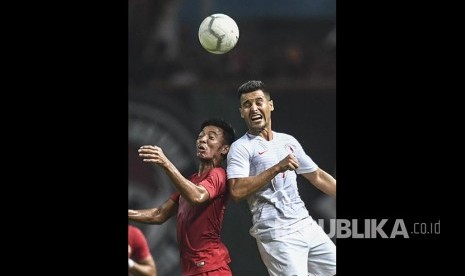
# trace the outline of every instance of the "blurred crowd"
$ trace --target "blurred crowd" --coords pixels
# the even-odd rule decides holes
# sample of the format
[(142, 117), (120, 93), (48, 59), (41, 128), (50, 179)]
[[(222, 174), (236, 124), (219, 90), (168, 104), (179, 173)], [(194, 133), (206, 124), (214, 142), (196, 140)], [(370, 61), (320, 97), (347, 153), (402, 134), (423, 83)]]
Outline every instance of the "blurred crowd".
[(129, 86), (151, 86), (166, 89), (178, 89), (194, 85), (207, 88), (235, 87), (246, 79), (258, 78), (272, 80), (274, 87), (291, 86), (295, 88), (335, 88), (336, 70), (335, 21), (307, 18), (256, 19), (252, 18), (236, 19), (240, 30), (240, 37), (237, 46), (227, 54), (219, 55), (211, 54), (201, 48), (197, 34), (201, 20), (180, 20), (178, 7), (182, 4), (181, 0), (150, 1), (142, 0), (129, 0), (129, 73)]

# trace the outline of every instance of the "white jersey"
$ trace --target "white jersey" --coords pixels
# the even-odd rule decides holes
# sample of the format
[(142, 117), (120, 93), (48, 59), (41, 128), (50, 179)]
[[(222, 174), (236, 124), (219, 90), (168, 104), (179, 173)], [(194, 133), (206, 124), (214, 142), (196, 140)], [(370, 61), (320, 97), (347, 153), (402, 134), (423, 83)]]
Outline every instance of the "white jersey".
[(303, 220), (310, 217), (303, 201), (302, 201), (298, 192), (296, 173), (300, 174), (314, 172), (318, 167), (304, 151), (301, 145), (293, 136), (282, 133), (273, 132), (273, 139), (268, 141), (261, 137), (247, 133), (231, 145), (227, 158), (227, 179), (248, 177), (257, 175), (269, 168), (275, 165), (292, 152), (299, 162), (299, 168), (295, 171), (287, 171), (280, 173), (261, 189), (247, 198), (248, 204), (253, 217), (252, 218), (253, 225), (250, 230), (250, 234), (254, 237), (264, 239), (277, 237), (300, 229), (301, 224), (308, 225), (308, 220)]

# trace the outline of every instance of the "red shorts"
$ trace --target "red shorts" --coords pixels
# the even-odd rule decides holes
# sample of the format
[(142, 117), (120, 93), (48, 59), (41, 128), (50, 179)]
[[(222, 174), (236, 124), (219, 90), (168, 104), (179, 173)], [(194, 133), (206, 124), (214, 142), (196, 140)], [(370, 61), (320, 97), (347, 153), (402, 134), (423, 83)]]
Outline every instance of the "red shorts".
[(229, 266), (226, 265), (217, 269), (202, 273), (193, 275), (194, 276), (232, 276), (232, 271), (231, 271)]

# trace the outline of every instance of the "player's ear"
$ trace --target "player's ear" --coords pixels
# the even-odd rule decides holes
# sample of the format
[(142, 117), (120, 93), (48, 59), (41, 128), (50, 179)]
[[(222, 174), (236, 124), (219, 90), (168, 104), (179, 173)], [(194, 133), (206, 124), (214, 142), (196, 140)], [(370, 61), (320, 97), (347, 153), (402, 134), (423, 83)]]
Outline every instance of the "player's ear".
[(228, 145), (223, 145), (221, 150), (221, 154), (222, 154), (226, 155), (229, 151), (230, 146)]
[(244, 116), (242, 112), (242, 108), (239, 108), (239, 110), (241, 118), (244, 118)]
[(274, 105), (273, 100), (270, 100), (269, 102), (270, 106), (270, 110), (273, 111), (274, 111)]

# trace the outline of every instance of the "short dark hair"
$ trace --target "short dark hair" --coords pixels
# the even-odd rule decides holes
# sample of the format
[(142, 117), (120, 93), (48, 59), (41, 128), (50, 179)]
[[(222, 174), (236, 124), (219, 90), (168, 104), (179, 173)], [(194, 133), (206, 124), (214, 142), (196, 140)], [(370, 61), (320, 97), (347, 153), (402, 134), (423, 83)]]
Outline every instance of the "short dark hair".
[(205, 126), (215, 126), (220, 128), (224, 131), (223, 132), (224, 139), (227, 145), (230, 145), (235, 141), (236, 137), (234, 128), (228, 123), (222, 119), (214, 118), (213, 118), (205, 120), (201, 125), (200, 130), (201, 132)]
[(258, 90), (262, 90), (267, 98), (267, 100), (271, 100), (271, 96), (269, 92), (265, 90), (265, 85), (262, 81), (258, 80), (251, 80), (242, 84), (238, 89), (238, 99), (240, 99), (242, 94), (249, 93)]

